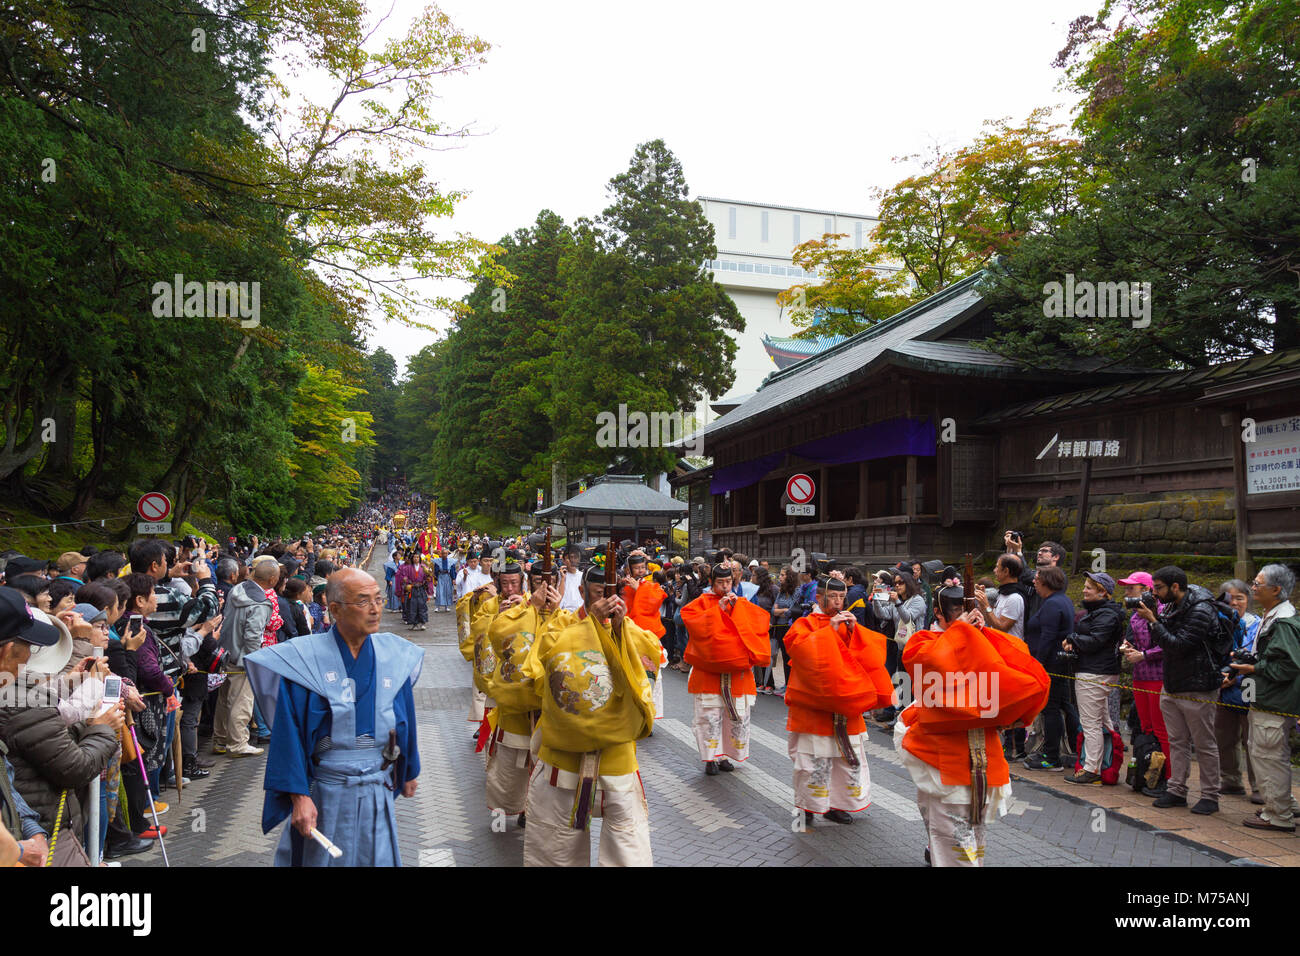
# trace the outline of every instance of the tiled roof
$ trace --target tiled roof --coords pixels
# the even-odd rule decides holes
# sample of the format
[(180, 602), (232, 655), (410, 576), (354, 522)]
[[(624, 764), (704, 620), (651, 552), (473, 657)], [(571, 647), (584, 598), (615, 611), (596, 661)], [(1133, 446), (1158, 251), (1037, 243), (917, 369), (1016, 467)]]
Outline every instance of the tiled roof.
[(607, 475), (591, 484), (586, 491), (552, 507), (536, 512), (539, 517), (561, 514), (586, 513), (591, 514), (673, 518), (685, 515), (688, 509), (687, 504), (650, 488), (642, 482), (640, 476), (624, 475)]

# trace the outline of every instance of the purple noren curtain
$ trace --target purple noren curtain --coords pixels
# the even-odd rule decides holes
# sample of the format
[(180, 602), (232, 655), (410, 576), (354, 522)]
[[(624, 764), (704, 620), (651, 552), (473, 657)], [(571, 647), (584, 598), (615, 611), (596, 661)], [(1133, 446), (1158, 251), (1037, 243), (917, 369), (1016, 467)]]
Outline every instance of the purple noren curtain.
[[(896, 418), (802, 444), (789, 449), (792, 453), (822, 465), (838, 465), (900, 455), (934, 456), (936, 452), (934, 422), (930, 419)], [(711, 494), (719, 494), (747, 487), (759, 481), (785, 457), (783, 451), (748, 461), (716, 468), (710, 487)]]

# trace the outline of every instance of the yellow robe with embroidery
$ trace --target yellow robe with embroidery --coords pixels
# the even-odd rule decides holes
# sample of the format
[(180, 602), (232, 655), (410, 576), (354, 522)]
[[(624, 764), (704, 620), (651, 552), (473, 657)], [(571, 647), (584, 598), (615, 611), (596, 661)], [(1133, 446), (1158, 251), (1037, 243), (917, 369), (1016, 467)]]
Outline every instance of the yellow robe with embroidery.
[(529, 713), (538, 709), (532, 682), (523, 673), (522, 666), (538, 636), (553, 628), (562, 628), (576, 622), (574, 612), (560, 609), (539, 613), (533, 604), (524, 603), (497, 614), (488, 627), (487, 638), (496, 661), (496, 667), (488, 680), (489, 692), (498, 705), (497, 725), (509, 733), (528, 736), (533, 732)]
[(459, 649), (466, 661), (473, 663), (474, 657), (474, 645), (471, 624), (481, 606), (486, 599), (485, 595), (471, 593), (463, 596), (455, 605), (458, 633)]
[(599, 775), (622, 775), (638, 771), (635, 741), (650, 735), (655, 715), (651, 686), (642, 657), (657, 663), (660, 647), (657, 637), (625, 618), (621, 642), (614, 639), (608, 627), (586, 616), (566, 626), (550, 628), (537, 636), (521, 668), (534, 688), (533, 708), (542, 711), (540, 759), (562, 770), (579, 773), (584, 752), (600, 751)]
[(472, 648), (473, 679), (475, 686), (480, 692), (491, 695), (490, 679), (497, 665), (496, 657), (488, 637), (488, 630), (497, 613), (499, 601), (499, 597), (493, 596), (482, 601), (471, 619), (469, 640)]

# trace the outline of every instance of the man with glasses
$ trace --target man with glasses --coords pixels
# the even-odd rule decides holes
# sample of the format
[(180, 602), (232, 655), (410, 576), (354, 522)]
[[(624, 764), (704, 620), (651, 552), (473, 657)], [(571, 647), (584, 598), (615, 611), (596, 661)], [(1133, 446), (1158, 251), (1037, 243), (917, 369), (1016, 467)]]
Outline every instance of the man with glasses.
[[(268, 832), (288, 817), (274, 859), (275, 866), (401, 866), (394, 801), (397, 794), (413, 798), (420, 769), (412, 688), (422, 668), (424, 651), (395, 634), (379, 631), (385, 597), (376, 578), (356, 568), (334, 572), (326, 586), (332, 629), (262, 649), (245, 658), (249, 677), (263, 714), (271, 718), (272, 735), (264, 785), (263, 832)], [(337, 859), (312, 835), (315, 830), (341, 851)]]
[(1290, 734), (1296, 727), (1295, 713), (1300, 705), (1300, 621), (1289, 598), (1295, 584), (1295, 573), (1282, 564), (1271, 564), (1262, 568), (1253, 581), (1254, 596), (1263, 613), (1255, 641), (1256, 663), (1233, 662), (1229, 665), (1243, 676), (1243, 698), (1251, 702), (1249, 717), (1249, 744), (1251, 760), (1265, 805), (1254, 817), (1246, 818), (1242, 823), (1249, 828), (1270, 831), (1295, 832), (1295, 815), (1300, 809), (1291, 791)]

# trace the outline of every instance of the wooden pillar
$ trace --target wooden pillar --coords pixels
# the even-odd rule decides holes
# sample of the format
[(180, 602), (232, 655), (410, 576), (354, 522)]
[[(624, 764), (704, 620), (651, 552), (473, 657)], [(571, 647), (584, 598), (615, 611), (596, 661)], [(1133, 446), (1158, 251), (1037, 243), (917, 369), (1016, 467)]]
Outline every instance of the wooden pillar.
[(857, 519), (862, 520), (869, 517), (869, 461), (863, 460), (859, 465), (858, 483), (859, 481)]
[(1082, 476), (1078, 500), (1078, 514), (1076, 520), (1076, 527), (1073, 542), (1071, 565), (1071, 574), (1076, 574), (1079, 569), (1083, 538), (1084, 526), (1087, 514), (1089, 486), (1092, 466), (1092, 458), (1084, 458)]
[(1233, 416), (1224, 423), (1234, 433), (1230, 445), (1233, 449), (1234, 505), (1234, 515), (1236, 558), (1234, 574), (1236, 578), (1245, 581), (1252, 580), (1252, 574), (1247, 539), (1248, 526), (1247, 499), (1244, 446), (1236, 433), (1238, 423), (1244, 415), (1244, 409), (1238, 408), (1229, 413)]
[(906, 460), (905, 483), (905, 512), (907, 517), (906, 526), (906, 547), (908, 556), (914, 555), (919, 551), (915, 539), (916, 527), (913, 520), (917, 512), (917, 505), (915, 491), (915, 486), (917, 482), (917, 459), (915, 455), (909, 455)]

